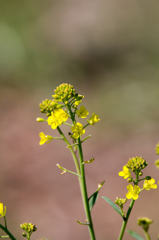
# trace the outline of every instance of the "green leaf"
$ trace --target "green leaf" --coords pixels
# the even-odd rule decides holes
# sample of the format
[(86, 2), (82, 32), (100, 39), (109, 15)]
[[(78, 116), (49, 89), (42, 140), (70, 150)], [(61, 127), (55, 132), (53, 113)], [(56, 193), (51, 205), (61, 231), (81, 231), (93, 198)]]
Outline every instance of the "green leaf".
[(90, 212), (96, 202), (98, 198), (99, 192), (100, 191), (97, 191), (95, 192), (89, 197), (88, 202), (89, 200), (89, 204)]
[(133, 237), (138, 240), (146, 240), (143, 238), (135, 232), (131, 230), (127, 230), (128, 233)]
[(108, 198), (103, 196), (101, 197), (110, 204), (121, 216), (122, 217), (123, 217), (122, 214), (121, 209), (113, 202)]

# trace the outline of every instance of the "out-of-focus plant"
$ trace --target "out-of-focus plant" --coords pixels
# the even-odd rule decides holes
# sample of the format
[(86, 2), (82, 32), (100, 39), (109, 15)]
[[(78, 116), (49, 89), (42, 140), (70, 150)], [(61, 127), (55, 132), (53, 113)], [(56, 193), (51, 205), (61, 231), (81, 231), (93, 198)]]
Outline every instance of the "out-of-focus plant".
[[(145, 178), (140, 178), (143, 174), (142, 170), (146, 167), (147, 167), (148, 163), (142, 158), (144, 157), (134, 157), (129, 159), (129, 160), (125, 166), (123, 166), (123, 171), (119, 171), (119, 176), (123, 177), (125, 179), (130, 183), (127, 187), (128, 192), (126, 193), (126, 197), (127, 198), (123, 199), (117, 197), (115, 201), (116, 205), (109, 199), (105, 197), (103, 197), (121, 216), (123, 220), (123, 222), (119, 236), (118, 240), (124, 239), (123, 238), (123, 237), (126, 227), (129, 217), (135, 202), (139, 197), (139, 194), (144, 190), (156, 189), (157, 185), (155, 184), (155, 180), (149, 176), (143, 177)], [(123, 205), (126, 203), (127, 199), (131, 199), (131, 201), (129, 207), (127, 211), (123, 211)], [(144, 181), (142, 188), (140, 188), (139, 183), (142, 181)], [(134, 174), (135, 178), (132, 177), (132, 174)], [(116, 204), (117, 205), (119, 206), (117, 208)], [(129, 233), (132, 235), (130, 231)]]
[[(0, 217), (3, 217), (4, 219), (4, 225), (0, 224), (0, 228), (7, 234), (5, 235), (0, 236), (0, 238), (9, 238), (13, 240), (17, 240), (16, 239), (13, 235), (8, 229), (6, 217), (6, 205), (4, 208), (3, 203), (0, 203)], [(22, 235), (25, 237), (27, 237), (28, 240), (30, 240), (30, 237), (33, 232), (37, 230), (36, 226), (34, 225), (36, 224), (28, 223), (24, 223), (26, 224), (21, 224), (20, 227), (28, 233), (28, 235), (23, 233)], [(27, 226), (29, 227), (26, 227)], [(26, 229), (23, 229), (24, 228)]]

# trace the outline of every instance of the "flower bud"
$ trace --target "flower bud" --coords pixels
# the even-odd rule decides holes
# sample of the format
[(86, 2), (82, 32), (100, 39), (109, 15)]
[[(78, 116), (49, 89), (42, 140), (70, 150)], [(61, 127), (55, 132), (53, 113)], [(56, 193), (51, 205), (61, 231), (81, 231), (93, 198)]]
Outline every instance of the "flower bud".
[(132, 182), (134, 180), (132, 178), (128, 178), (127, 180), (128, 182)]
[(146, 175), (145, 180), (150, 180), (151, 178), (151, 176), (147, 176)]
[(141, 217), (143, 218), (139, 218), (138, 217), (137, 224), (142, 227), (145, 232), (148, 232), (149, 226), (149, 225), (153, 223), (153, 220), (146, 217)]
[(36, 118), (36, 121), (39, 122), (44, 122), (46, 120), (42, 118)]

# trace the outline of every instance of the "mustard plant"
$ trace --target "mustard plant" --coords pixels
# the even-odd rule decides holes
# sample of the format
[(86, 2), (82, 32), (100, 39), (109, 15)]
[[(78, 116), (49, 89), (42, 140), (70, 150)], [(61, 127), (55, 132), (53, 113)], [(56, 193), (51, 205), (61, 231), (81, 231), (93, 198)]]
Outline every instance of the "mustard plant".
[[(70, 173), (75, 175), (78, 177), (86, 218), (85, 222), (77, 220), (78, 224), (87, 226), (88, 228), (91, 240), (95, 240), (96, 238), (92, 220), (91, 211), (98, 198), (99, 192), (105, 181), (100, 182), (95, 192), (93, 192), (91, 196), (88, 197), (85, 173), (85, 164), (91, 164), (94, 160), (94, 156), (88, 160), (84, 160), (82, 144), (91, 137), (91, 135), (85, 136), (87, 127), (98, 123), (100, 120), (99, 116), (93, 112), (90, 118), (89, 116), (88, 118), (89, 112), (84, 106), (78, 106), (82, 103), (84, 96), (80, 94), (78, 94), (71, 84), (63, 83), (54, 90), (55, 94), (53, 95), (51, 100), (47, 99), (43, 101), (39, 105), (41, 113), (45, 114), (47, 118), (42, 118), (40, 117), (35, 120), (38, 122), (46, 122), (53, 130), (58, 132), (58, 136), (47, 135), (41, 131), (39, 134), (40, 140), (39, 145), (47, 144), (51, 142), (55, 139), (61, 140), (65, 142), (72, 155), (76, 170), (74, 173), (58, 163), (55, 165), (61, 170), (61, 174)], [(143, 171), (148, 165), (147, 161), (142, 157), (137, 156), (129, 159), (126, 165), (123, 166), (123, 170), (118, 173), (118, 175), (128, 182), (125, 198), (116, 197), (115, 203), (108, 198), (103, 196), (102, 198), (110, 204), (121, 217), (123, 222), (122, 225), (118, 240), (122, 240), (125, 232), (128, 220), (135, 202), (139, 197), (140, 193), (144, 190), (156, 189), (157, 187), (154, 179), (149, 176), (143, 177)], [(13, 240), (17, 240), (8, 229), (6, 218), (6, 207), (3, 206), (3, 203), (0, 203), (0, 217), (4, 217), (4, 225), (0, 224), (0, 228), (7, 234), (0, 237), (1, 238), (9, 238)], [(20, 226), (23, 231), (22, 236), (30, 240), (32, 233), (37, 230), (35, 224), (31, 223), (22, 223)], [(147, 217), (138, 218), (138, 225), (141, 226), (145, 234), (146, 240), (150, 240), (150, 236), (148, 232), (149, 226), (153, 221)], [(128, 229), (130, 235), (139, 240), (145, 240), (136, 233)], [(63, 134), (62, 125), (67, 125), (68, 129), (68, 135)], [(124, 211), (124, 205), (129, 200), (131, 200), (128, 209)], [(80, 119), (86, 118), (86, 122), (84, 126), (80, 121)], [(156, 146), (156, 153), (159, 154), (159, 142)], [(159, 160), (155, 160), (156, 167), (159, 168)], [(141, 186), (141, 181), (144, 181), (142, 187)]]
[[(57, 163), (56, 166), (62, 171), (61, 174), (68, 173), (74, 174), (78, 177), (84, 208), (86, 216), (86, 221), (84, 222), (77, 221), (80, 225), (84, 225), (88, 226), (89, 231), (91, 240), (95, 240), (95, 234), (91, 215), (91, 211), (98, 197), (99, 190), (103, 185), (105, 181), (101, 182), (98, 186), (97, 190), (88, 198), (85, 174), (85, 164), (92, 163), (94, 160), (93, 156), (90, 160), (84, 160), (82, 145), (91, 135), (84, 138), (84, 134), (86, 133), (86, 127), (94, 124), (100, 121), (99, 116), (94, 113), (88, 119), (89, 111), (83, 106), (78, 107), (82, 103), (84, 96), (77, 93), (71, 84), (63, 83), (54, 90), (55, 94), (51, 96), (54, 98), (50, 100), (46, 99), (39, 105), (41, 113), (45, 113), (47, 118), (37, 118), (36, 120), (39, 122), (45, 122), (50, 125), (53, 130), (57, 130), (60, 135), (55, 137), (47, 135), (42, 132), (39, 134), (40, 138), (39, 144), (41, 145), (50, 143), (53, 139), (59, 139), (65, 141), (66, 144), (72, 155), (76, 169), (76, 173), (71, 171)], [(155, 184), (155, 180), (149, 176), (142, 178), (143, 170), (148, 164), (143, 157), (134, 157), (130, 158), (126, 165), (123, 166), (123, 170), (119, 172), (119, 176), (128, 181), (127, 192), (125, 196), (127, 198), (116, 198), (115, 203), (108, 198), (103, 196), (104, 201), (105, 200), (119, 213), (122, 218), (123, 222), (119, 236), (118, 240), (122, 240), (130, 214), (134, 205), (135, 201), (139, 198), (139, 194), (144, 190), (156, 189), (157, 185)], [(64, 124), (68, 126), (68, 134), (69, 135), (65, 136), (62, 130), (62, 125)], [(126, 200), (131, 200), (128, 210), (124, 212), (124, 204), (128, 201)], [(84, 125), (76, 118), (87, 118), (86, 124)], [(141, 181), (144, 181), (142, 188), (139, 186)], [(155, 150), (159, 152), (159, 143)], [(128, 231), (133, 236), (134, 232)], [(71, 120), (71, 124), (66, 121)], [(148, 233), (146, 232), (146, 233), (148, 237)], [(139, 237), (135, 239), (140, 239)]]
[[(0, 217), (3, 217), (4, 219), (4, 225), (0, 224), (0, 228), (8, 235), (1, 235), (0, 238), (9, 238), (13, 240), (17, 240), (16, 239), (13, 235), (8, 229), (6, 217), (6, 206), (3, 206), (3, 203), (0, 203)], [(20, 226), (23, 230), (27, 231), (28, 230), (28, 235), (24, 233), (22, 234), (25, 238), (26, 236), (28, 240), (30, 240), (30, 235), (31, 237), (32, 232), (36, 231), (37, 229), (35, 225), (36, 224), (32, 224), (26, 223), (24, 224), (22, 224)], [(24, 230), (23, 227), (25, 224), (25, 226), (27, 225), (30, 227), (27, 229), (25, 228)]]
[[(48, 144), (54, 139), (59, 139), (65, 141), (66, 144), (72, 155), (76, 169), (76, 173), (71, 171), (57, 163), (56, 166), (62, 171), (61, 174), (68, 173), (74, 174), (78, 177), (84, 208), (86, 216), (86, 221), (84, 222), (77, 221), (80, 225), (84, 225), (88, 226), (89, 231), (91, 240), (95, 240), (95, 234), (91, 214), (91, 210), (97, 199), (98, 193), (100, 189), (104, 183), (104, 181), (99, 184), (97, 190), (88, 198), (86, 183), (85, 172), (85, 164), (92, 163), (94, 160), (93, 156), (90, 160), (84, 160), (82, 145), (90, 136), (83, 137), (86, 132), (86, 127), (94, 124), (100, 121), (99, 116), (94, 113), (88, 119), (87, 117), (89, 114), (88, 110), (86, 110), (85, 106), (79, 106), (82, 102), (84, 96), (77, 93), (71, 84), (63, 83), (54, 90), (55, 94), (51, 96), (54, 98), (50, 100), (46, 99), (39, 105), (41, 113), (46, 114), (47, 119), (41, 118), (35, 119), (39, 122), (46, 122), (54, 130), (58, 130), (59, 136), (55, 137), (47, 135), (42, 132), (39, 134), (40, 140), (39, 144), (41, 145), (45, 143)], [(65, 136), (62, 129), (63, 124), (68, 125), (68, 134), (69, 135)], [(87, 118), (86, 125), (82, 125), (79, 119)], [(71, 120), (71, 123), (68, 123), (68, 120)]]
[[(127, 223), (131, 212), (135, 202), (139, 197), (139, 194), (144, 190), (156, 189), (157, 185), (155, 184), (155, 180), (149, 176), (142, 178), (143, 172), (142, 172), (145, 167), (147, 167), (148, 163), (144, 159), (143, 157), (137, 157), (139, 156), (131, 158), (130, 158), (126, 165), (123, 166), (123, 170), (118, 173), (119, 176), (126, 180), (130, 183), (127, 187), (128, 192), (126, 193), (125, 197), (127, 198), (123, 199), (117, 197), (115, 201), (115, 204), (109, 199), (107, 197), (103, 197), (120, 215), (122, 217), (123, 221), (121, 229), (118, 240), (122, 240), (124, 235)], [(131, 201), (129, 207), (127, 211), (123, 211), (123, 208), (124, 204), (130, 199)], [(132, 231), (128, 231), (132, 236), (139, 240), (143, 239), (139, 236), (139, 235)], [(148, 227), (145, 233), (146, 239), (148, 240), (150, 239), (148, 233)], [(141, 181), (144, 181), (142, 188), (139, 185)], [(135, 177), (132, 176), (134, 175)]]

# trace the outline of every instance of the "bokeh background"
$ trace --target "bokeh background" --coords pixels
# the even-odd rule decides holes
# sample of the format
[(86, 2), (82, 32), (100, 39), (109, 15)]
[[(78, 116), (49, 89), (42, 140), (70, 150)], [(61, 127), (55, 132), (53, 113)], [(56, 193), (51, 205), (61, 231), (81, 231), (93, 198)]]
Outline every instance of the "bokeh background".
[[(7, 217), (9, 229), (13, 232), (17, 239), (22, 239), (19, 223), (30, 222), (36, 223), (38, 231), (32, 235), (32, 240), (38, 240), (42, 238), (61, 240), (83, 239), (90, 240), (87, 227), (78, 225), (75, 220), (84, 221), (85, 217), (77, 179), (74, 175), (68, 174), (60, 175), (60, 171), (56, 166), (56, 162), (69, 169), (74, 170), (73, 162), (69, 151), (63, 142), (53, 141), (47, 145), (39, 146), (39, 132), (56, 136), (57, 132), (52, 130), (46, 123), (36, 123), (35, 118), (44, 116), (39, 111), (39, 103), (46, 98), (50, 100), (56, 86), (64, 82), (73, 84), (78, 93), (85, 95), (83, 103), (90, 113), (95, 112), (100, 116), (101, 121), (97, 124), (87, 128), (86, 135), (92, 133), (92, 137), (83, 144), (85, 160), (95, 157), (95, 162), (86, 166), (86, 175), (89, 195), (97, 189), (97, 184), (105, 179), (105, 184), (101, 190), (99, 199), (92, 211), (92, 215), (97, 239), (102, 240), (106, 239), (113, 240), (117, 239), (122, 222), (120, 217), (100, 196), (107, 196), (113, 201), (117, 197), (125, 197), (127, 182), (118, 176), (118, 173), (126, 163), (130, 157), (142, 156), (148, 161), (149, 165), (144, 171), (145, 176), (150, 175), (159, 181), (159, 173), (154, 164), (156, 159), (155, 146), (159, 139), (159, 44), (159, 1), (139, 0), (98, 1), (90, 0), (68, 0), (62, 1), (52, 0), (38, 1), (0, 0), (0, 109), (1, 113), (0, 130), (0, 199), (7, 207)], [(143, 236), (142, 230), (136, 225), (137, 217), (147, 216), (155, 221), (150, 228), (152, 240), (157, 238), (159, 222), (159, 194), (158, 190), (143, 191), (136, 203), (126, 229), (135, 230)], [(126, 232), (124, 238), (126, 240), (133, 239)]]

